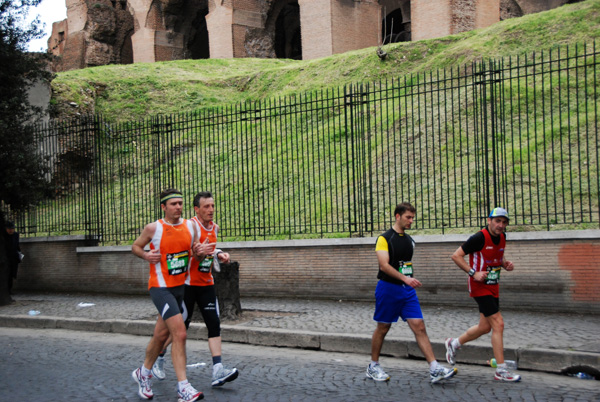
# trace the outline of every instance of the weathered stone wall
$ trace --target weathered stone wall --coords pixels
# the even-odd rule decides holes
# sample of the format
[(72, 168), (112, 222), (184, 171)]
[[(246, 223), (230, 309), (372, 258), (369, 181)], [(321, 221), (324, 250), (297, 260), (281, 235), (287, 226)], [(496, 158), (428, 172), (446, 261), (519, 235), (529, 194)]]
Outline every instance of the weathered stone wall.
[(515, 0), (523, 12), (523, 14), (528, 14), (535, 13), (552, 9), (556, 8), (568, 3), (568, 0)]
[(505, 20), (510, 18), (514, 18), (523, 16), (523, 12), (516, 0), (500, 0), (500, 19)]
[[(376, 283), (377, 263), (374, 251), (375, 238), (255, 242), (223, 242), (218, 246), (227, 251), (240, 266), (240, 291), (242, 296), (266, 296), (335, 299), (372, 300)], [(503, 308), (525, 308), (543, 311), (586, 312), (600, 313), (600, 230), (582, 231), (509, 233), (505, 257), (515, 263), (515, 271), (502, 271), (501, 300)], [(74, 291), (108, 293), (146, 293), (149, 265), (132, 254), (130, 246), (108, 247), (86, 247), (84, 237), (75, 237), (22, 239), (22, 248), (26, 257), (20, 267), (15, 289), (27, 290)], [(422, 303), (474, 307), (467, 291), (467, 275), (456, 267), (449, 257), (466, 239), (467, 235), (448, 235), (444, 236), (414, 236), (417, 246), (413, 261), (417, 278), (424, 284), (417, 292)]]
[(287, 57), (313, 59), (347, 51), (382, 44), (382, 22), (392, 13), (401, 10), (396, 16), (394, 40), (414, 40), (434, 38), (488, 26), (499, 20), (550, 9), (565, 4), (566, 0), (310, 0), (71, 0), (66, 0), (68, 20), (53, 25), (53, 31), (48, 48), (62, 59), (54, 69), (60, 71), (113, 63), (150, 62), (187, 58), (274, 57)]
[[(451, 0), (450, 5), (452, 17), (450, 23), (450, 33), (458, 33), (476, 29), (477, 26), (476, 21), (478, 4), (477, 0)], [(489, 1), (493, 3), (493, 0), (484, 0)]]

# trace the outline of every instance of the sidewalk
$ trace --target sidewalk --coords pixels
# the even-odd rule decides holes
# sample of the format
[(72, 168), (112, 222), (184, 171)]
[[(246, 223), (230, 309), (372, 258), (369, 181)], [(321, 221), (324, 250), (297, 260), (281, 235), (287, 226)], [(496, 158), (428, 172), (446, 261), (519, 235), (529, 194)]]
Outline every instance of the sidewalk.
[[(237, 321), (222, 321), (223, 341), (269, 346), (304, 348), (327, 351), (361, 353), (365, 355), (365, 362), (369, 361), (371, 335), (375, 326), (372, 317), (374, 304), (362, 302), (259, 298), (242, 298), (243, 315)], [(149, 336), (152, 332), (157, 311), (147, 295), (133, 296), (86, 294), (40, 293), (17, 293), (11, 305), (0, 307), (0, 327), (57, 328), (72, 330), (120, 333)], [(600, 373), (600, 316), (536, 313), (517, 311), (502, 311), (505, 323), (504, 342), (506, 359), (517, 361), (520, 369), (559, 373), (569, 369), (581, 371), (577, 366), (586, 366)], [(438, 360), (445, 363), (444, 338), (457, 336), (478, 322), (478, 314), (475, 304), (472, 309), (450, 309), (446, 307), (423, 306), (423, 312), (428, 333)], [(401, 358), (422, 357), (408, 325), (401, 322), (391, 326), (382, 354)], [(457, 356), (457, 363), (484, 364), (492, 357), (490, 334), (464, 346)], [(188, 333), (189, 339), (206, 339), (206, 330), (197, 315)], [(40, 315), (30, 316), (30, 310), (39, 311)]]

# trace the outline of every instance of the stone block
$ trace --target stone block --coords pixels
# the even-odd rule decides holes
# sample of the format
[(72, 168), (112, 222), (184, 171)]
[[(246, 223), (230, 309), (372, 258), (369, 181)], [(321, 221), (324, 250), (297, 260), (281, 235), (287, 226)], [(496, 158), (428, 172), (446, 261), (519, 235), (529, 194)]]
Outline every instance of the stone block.
[(371, 345), (371, 336), (348, 334), (322, 334), (320, 337), (320, 350), (330, 352), (353, 353), (367, 354), (370, 353)]
[(277, 329), (259, 329), (253, 328), (248, 334), (248, 339), (249, 343), (256, 345), (280, 347), (288, 347), (317, 350), (320, 346), (320, 339), (319, 334), (304, 332), (289, 333), (289, 331)]
[(529, 349), (525, 350), (520, 350), (518, 354), (518, 367), (521, 369), (544, 371), (556, 373), (562, 373), (566, 371), (571, 367), (588, 367), (600, 373), (600, 354), (593, 353), (562, 351), (558, 350), (554, 351), (546, 349)]

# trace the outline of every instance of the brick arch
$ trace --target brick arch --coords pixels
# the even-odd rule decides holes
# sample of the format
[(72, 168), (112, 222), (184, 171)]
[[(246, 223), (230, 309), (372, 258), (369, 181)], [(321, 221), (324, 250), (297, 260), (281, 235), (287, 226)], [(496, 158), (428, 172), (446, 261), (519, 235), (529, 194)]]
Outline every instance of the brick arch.
[(123, 41), (120, 51), (120, 64), (133, 64), (133, 47), (131, 38), (134, 32), (135, 31), (131, 30), (126, 35)]
[(523, 11), (517, 0), (500, 0), (500, 20), (505, 20), (511, 18), (520, 17), (524, 15)]
[(289, 58), (298, 60), (302, 59), (301, 35), (300, 14), (300, 8), (297, 0), (280, 0), (272, 2), (271, 7), (267, 15), (267, 20), (264, 28), (273, 39), (273, 46), (276, 58)]
[(207, 7), (199, 10), (191, 23), (191, 27), (188, 35), (188, 40), (186, 44), (187, 50), (191, 59), (203, 59), (210, 58), (209, 34), (207, 26), (206, 17), (208, 15), (209, 9), (208, 4)]
[(381, 39), (383, 43), (394, 43), (411, 40), (411, 17), (410, 0), (380, 0), (379, 3), (381, 7), (382, 15), (382, 26)]

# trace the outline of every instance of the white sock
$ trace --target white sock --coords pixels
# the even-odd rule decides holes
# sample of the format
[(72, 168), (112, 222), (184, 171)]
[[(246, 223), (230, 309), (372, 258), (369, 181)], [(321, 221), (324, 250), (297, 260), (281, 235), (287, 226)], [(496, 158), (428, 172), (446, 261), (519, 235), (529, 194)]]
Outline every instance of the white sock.
[(213, 366), (213, 375), (216, 374), (219, 369), (223, 366), (222, 363), (218, 363), (214, 365)]
[(152, 375), (151, 374), (151, 369), (147, 369), (144, 365), (142, 365), (141, 370), (141, 375), (145, 377)]
[(437, 367), (438, 367), (439, 363), (438, 364), (437, 360), (433, 360), (430, 364), (430, 372), (434, 372)]
[(507, 369), (507, 365), (505, 361), (504, 363), (500, 364), (497, 364), (497, 370), (500, 369)]
[(371, 361), (370, 365), (368, 365), (372, 368), (376, 365), (380, 363), (377, 361)]
[(454, 338), (452, 341), (452, 347), (455, 349), (460, 349), (461, 345), (458, 338)]
[(186, 379), (182, 381), (179, 381), (178, 383), (178, 387), (179, 391), (182, 391), (187, 384), (189, 384), (188, 380)]

